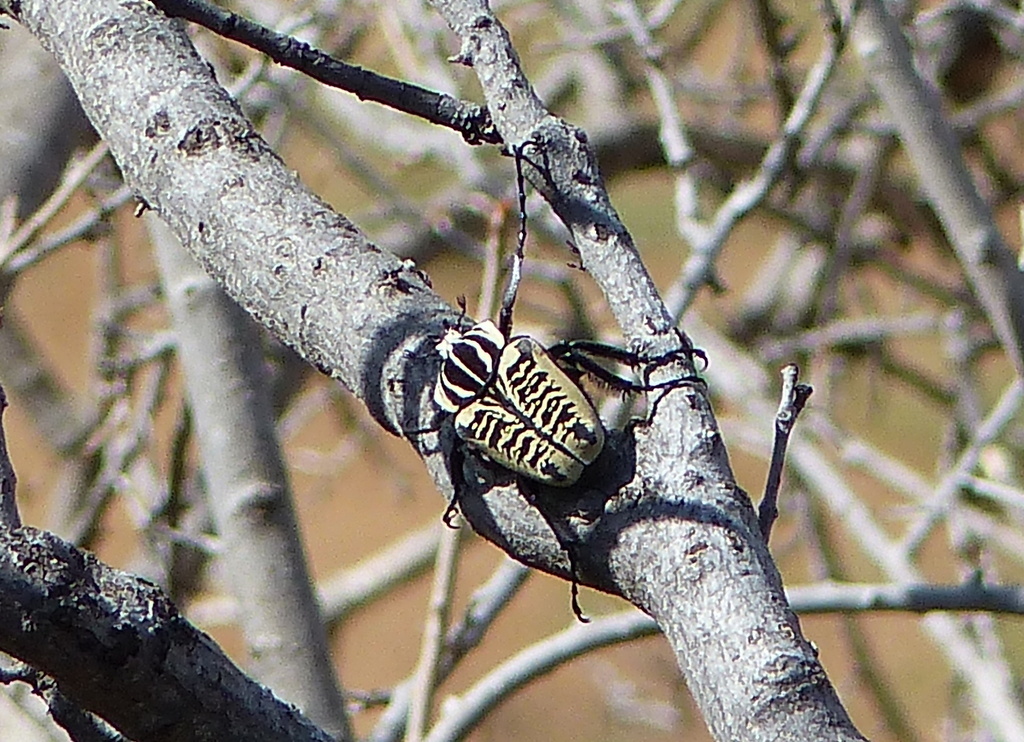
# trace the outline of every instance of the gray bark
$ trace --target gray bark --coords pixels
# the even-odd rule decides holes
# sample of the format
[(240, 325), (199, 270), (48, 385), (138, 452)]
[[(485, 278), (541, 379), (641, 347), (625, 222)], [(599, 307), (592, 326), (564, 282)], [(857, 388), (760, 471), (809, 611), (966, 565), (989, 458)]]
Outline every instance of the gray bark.
[(162, 222), (151, 216), (150, 232), (159, 264), (164, 290), (178, 336), (178, 354), (190, 400), (205, 476), (208, 505), (223, 547), (219, 553), (225, 590), (234, 595), (241, 608), (239, 619), (250, 654), (254, 677), (297, 706), (315, 722), (341, 741), (352, 737), (330, 654), (325, 625), (312, 585), (285, 466), (278, 443), (260, 335), (248, 316), (195, 264)]
[[(428, 396), (437, 365), (428, 341), (456, 314), (442, 303), (415, 270), (368, 242), (358, 229), (307, 190), (260, 138), (197, 55), (182, 30), (143, 2), (22, 0), (15, 15), (56, 55), (94, 125), (108, 142), (127, 182), (163, 219), (230, 296), (301, 355), (356, 393), (379, 423), (392, 431), (430, 426), (434, 416)], [(705, 392), (689, 386), (665, 395), (651, 424), (637, 428), (635, 438), (617, 435), (593, 473), (594, 480), (622, 483), (586, 536), (582, 567), (585, 583), (623, 596), (659, 622), (714, 736), (720, 740), (859, 739), (789, 606), (746, 494), (737, 487)], [(585, 135), (547, 114), (529, 91), (503, 29), (483, 3), (437, 3), (440, 11), (462, 40), (464, 58), (473, 62), (502, 135), (508, 143), (534, 142), (532, 152), (543, 152), (549, 171), (531, 171), (533, 181), (570, 228), (584, 264), (600, 284), (625, 335), (639, 348), (658, 353), (678, 343), (670, 320), (606, 195)], [(494, 484), (491, 471), (471, 465), (463, 510), (476, 529), (516, 558), (534, 567), (565, 575), (566, 558), (538, 514), (527, 506), (514, 487)], [(443, 491), (449, 488), (442, 457), (430, 435), (415, 441)]]

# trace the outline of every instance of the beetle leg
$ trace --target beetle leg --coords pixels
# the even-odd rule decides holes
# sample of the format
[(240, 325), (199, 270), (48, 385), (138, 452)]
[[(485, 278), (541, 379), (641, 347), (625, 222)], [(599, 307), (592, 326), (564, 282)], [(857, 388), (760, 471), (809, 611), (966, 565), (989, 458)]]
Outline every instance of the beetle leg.
[(589, 623), (590, 619), (583, 612), (579, 602), (579, 578), (575, 543), (561, 544), (566, 552), (569, 560), (571, 580), (571, 608), (578, 621), (582, 623)]
[(459, 527), (452, 522), (460, 510), (460, 487), (462, 480), (465, 458), (461, 441), (457, 439), (452, 442), (452, 447), (446, 463), (452, 488), (452, 495), (442, 516), (443, 523), (448, 527), (454, 529)]
[(549, 513), (546, 507), (541, 505), (539, 496), (534, 487), (534, 483), (523, 477), (518, 477), (518, 486), (521, 493), (530, 505), (538, 511), (554, 535), (561, 549), (566, 552), (569, 563), (569, 567), (571, 587), (571, 607), (576, 619), (582, 623), (589, 623), (590, 619), (584, 614), (579, 603), (579, 597), (578, 542), (574, 535), (569, 532), (562, 521)]
[[(696, 375), (653, 384), (648, 381), (650, 370), (672, 362), (685, 355), (695, 356), (706, 362), (706, 355), (700, 349), (692, 349), (675, 351), (654, 359), (646, 360), (627, 350), (595, 341), (582, 340), (562, 341), (546, 351), (558, 362), (575, 368), (592, 376), (612, 389), (624, 393), (638, 393), (671, 388), (690, 383), (703, 383), (702, 379)], [(595, 358), (600, 358), (625, 364), (633, 368), (644, 365), (644, 381), (639, 383), (618, 375), (601, 365)]]
[(448, 528), (457, 529), (459, 526), (453, 523), (453, 519), (459, 514), (458, 499), (458, 493), (454, 492), (450, 500), (442, 517), (443, 522)]
[(696, 358), (702, 362), (704, 369), (708, 367), (708, 359), (706, 354), (702, 349), (691, 347), (676, 350), (648, 360), (646, 364), (648, 368), (657, 368), (674, 362), (682, 358), (687, 358), (692, 361)]
[[(698, 376), (687, 376), (677, 379), (652, 384), (647, 380), (640, 382), (634, 381), (621, 376), (611, 371), (589, 356), (574, 349), (562, 357), (562, 361), (593, 377), (613, 390), (623, 393), (639, 393), (661, 389), (673, 388), (684, 384), (702, 382)], [(639, 359), (634, 357), (621, 362), (634, 361), (628, 365), (635, 367), (643, 363)], [(609, 360), (622, 360), (615, 356)]]
[(437, 425), (425, 428), (413, 429), (403, 429), (401, 432), (404, 438), (405, 437), (420, 435), (424, 435), (432, 433), (439, 433), (443, 421)]
[(557, 358), (561, 357), (576, 358), (583, 356), (599, 358), (619, 362), (634, 368), (645, 364), (657, 367), (671, 363), (682, 358), (699, 358), (706, 368), (708, 360), (703, 350), (691, 347), (674, 350), (657, 357), (646, 359), (635, 353), (620, 347), (597, 341), (578, 339), (559, 342), (547, 349), (552, 356)]
[(640, 359), (636, 354), (619, 347), (597, 341), (581, 339), (574, 340), (563, 340), (547, 348), (547, 352), (555, 358), (574, 357), (584, 354), (600, 357), (610, 360), (618, 361), (627, 365), (634, 366), (639, 365)]

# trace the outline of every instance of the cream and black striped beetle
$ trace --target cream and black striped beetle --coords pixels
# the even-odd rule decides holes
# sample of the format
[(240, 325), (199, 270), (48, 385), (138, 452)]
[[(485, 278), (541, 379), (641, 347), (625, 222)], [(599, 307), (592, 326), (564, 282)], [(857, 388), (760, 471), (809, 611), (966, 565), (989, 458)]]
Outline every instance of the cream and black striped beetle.
[(577, 482), (586, 466), (593, 462), (604, 446), (604, 429), (595, 408), (583, 390), (557, 365), (553, 356), (532, 338), (522, 335), (507, 339), (492, 321), (487, 320), (462, 333), (450, 328), (437, 346), (443, 360), (434, 393), (435, 403), (443, 410), (454, 414), (455, 431), (460, 438), (503, 467), (546, 485), (567, 488)]
[[(645, 363), (638, 355), (614, 346), (583, 340), (564, 341), (546, 349), (529, 335), (508, 336), (488, 319), (463, 332), (450, 327), (436, 347), (442, 358), (433, 398), (442, 411), (453, 414), (456, 435), (488, 459), (533, 482), (556, 488), (569, 488), (579, 481), (586, 467), (595, 461), (605, 445), (605, 430), (593, 403), (578, 381), (583, 374), (590, 374), (616, 391), (637, 393), (671, 388), (700, 380), (690, 376), (660, 384), (632, 382), (613, 373), (593, 359), (599, 358), (637, 367)], [(527, 484), (520, 489), (546, 519), (569, 556), (572, 575), (572, 607), (578, 619), (586, 621), (577, 603), (576, 548), (540, 504)], [(702, 351), (687, 348), (647, 362), (650, 367), (667, 364), (683, 356), (695, 355), (706, 361)], [(453, 481), (453, 495), (442, 519), (450, 526), (459, 500), (459, 484)], [(510, 324), (504, 315), (502, 324)]]
[[(488, 459), (533, 482), (556, 488), (568, 488), (578, 482), (586, 467), (593, 463), (605, 446), (605, 430), (592, 401), (577, 380), (587, 373), (621, 393), (663, 390), (700, 380), (693, 376), (658, 384), (637, 383), (616, 375), (593, 359), (598, 358), (618, 362), (635, 368), (645, 363), (642, 357), (620, 348), (586, 340), (564, 341), (546, 349), (528, 335), (509, 336), (488, 319), (463, 332), (450, 327), (436, 347), (442, 359), (433, 397), (440, 410), (453, 414), (456, 435)], [(573, 575), (573, 609), (578, 618), (585, 620), (577, 602), (575, 549), (525, 485), (521, 490), (549, 523), (569, 557)], [(691, 354), (706, 360), (700, 350), (685, 349), (647, 362), (651, 368)], [(443, 518), (449, 526), (458, 504), (459, 486), (454, 482), (453, 495)], [(508, 314), (503, 313), (502, 325), (510, 325)]]
[[(528, 335), (508, 337), (489, 319), (463, 332), (451, 327), (436, 346), (442, 358), (433, 400), (443, 410), (453, 414), (456, 435), (496, 463), (541, 484), (563, 488), (572, 486), (603, 449), (606, 434), (594, 405), (576, 379), (588, 373), (616, 391), (636, 393), (668, 388), (700, 380), (694, 376), (659, 384), (637, 383), (618, 376), (593, 359), (600, 358), (636, 367), (645, 362), (638, 355), (614, 346), (587, 340), (564, 341), (546, 349)], [(686, 349), (647, 362), (652, 366), (663, 365), (687, 354), (704, 359), (702, 350)]]

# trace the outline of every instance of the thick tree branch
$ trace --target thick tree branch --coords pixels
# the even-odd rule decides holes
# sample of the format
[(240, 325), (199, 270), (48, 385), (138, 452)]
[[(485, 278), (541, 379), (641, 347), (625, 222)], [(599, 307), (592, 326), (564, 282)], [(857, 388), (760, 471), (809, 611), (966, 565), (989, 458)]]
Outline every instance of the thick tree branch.
[(611, 204), (586, 132), (547, 112), (522, 70), (507, 31), (485, 2), (435, 0), (433, 4), (460, 40), (459, 62), (472, 66), (479, 79), (498, 132), (509, 145), (523, 149), (526, 174), (532, 185), (542, 194), (569, 231), (584, 266), (604, 292), (612, 312), (627, 340), (659, 353), (679, 346), (672, 322), (637, 251), (632, 238)]
[[(586, 538), (583, 571), (600, 585), (612, 584), (629, 600), (652, 615), (665, 632), (714, 737), (722, 739), (752, 738), (753, 729), (776, 738), (812, 734), (858, 737), (785, 603), (780, 580), (759, 533), (755, 514), (745, 494), (736, 485), (706, 396), (693, 388), (666, 395), (650, 425), (636, 428), (636, 463), (618, 460), (612, 473), (593, 465), (595, 482), (628, 483), (614, 474), (633, 473), (632, 482), (603, 506), (603, 514)], [(499, 132), (507, 143), (525, 148), (528, 176), (569, 230), (585, 267), (598, 283), (626, 337), (641, 349), (664, 351), (678, 346), (672, 321), (636, 251), (634, 243), (612, 207), (585, 134), (547, 113), (523, 73), (506, 31), (483, 0), (434, 0), (434, 4), (461, 41), (459, 60), (474, 67)], [(488, 515), (469, 504), (463, 507), (472, 523)], [(789, 657), (783, 669), (777, 659)]]
[(0, 647), (58, 680), (62, 691), (75, 703), (96, 713), (136, 742), (154, 742), (283, 740), (332, 742), (330, 737), (303, 718), (294, 707), (279, 700), (236, 668), (211, 639), (184, 620), (159, 588), (141, 579), (112, 569), (52, 534), (27, 527), (0, 530)]
[[(266, 146), (195, 53), (182, 30), (144, 2), (20, 0), (17, 17), (54, 53), (133, 189), (165, 219), (186, 246), (236, 301), (309, 361), (353, 389), (380, 423), (392, 430), (428, 427), (433, 411), (427, 398), (436, 370), (427, 339), (456, 315), (430, 291), (421, 274), (370, 244), (354, 226), (306, 190)], [(580, 488), (603, 514), (585, 542), (584, 577), (588, 583), (621, 594), (655, 618), (667, 635), (714, 735), (720, 739), (859, 738), (785, 600), (779, 577), (759, 534), (756, 517), (745, 494), (736, 485), (704, 391), (690, 387), (665, 395), (651, 424), (617, 436)], [(680, 341), (626, 230), (611, 207), (584, 134), (547, 114), (520, 71), (504, 29), (483, 3), (439, 2), (438, 7), (462, 40), (462, 58), (474, 65), (503, 139), (517, 145), (527, 142), (528, 174), (570, 229), (584, 263), (601, 286), (627, 338), (652, 354), (679, 347)], [(486, 470), (483, 497), (463, 497), (466, 515), (479, 531), (526, 564), (564, 573), (566, 560), (543, 521), (511, 487), (498, 487)], [(448, 484), (432, 436), (422, 436), (421, 447), (437, 482)], [(606, 501), (610, 483), (630, 486)]]
[(312, 586), (286, 468), (277, 438), (261, 340), (255, 325), (182, 248), (165, 224), (150, 215), (148, 224), (167, 301), (178, 336), (178, 357), (190, 400), (208, 494), (207, 501), (223, 546), (218, 555), (229, 578), (227, 588), (243, 607), (239, 619), (251, 656), (254, 676), (304, 711), (312, 720), (341, 741), (353, 738), (331, 656), (323, 619)]

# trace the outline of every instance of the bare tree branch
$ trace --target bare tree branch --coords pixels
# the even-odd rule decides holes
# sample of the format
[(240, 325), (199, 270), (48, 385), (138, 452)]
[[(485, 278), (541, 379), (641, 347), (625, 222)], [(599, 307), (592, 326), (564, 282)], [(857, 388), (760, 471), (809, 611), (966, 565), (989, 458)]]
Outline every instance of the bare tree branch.
[[(301, 186), (212, 79), (180, 28), (146, 5), (90, 0), (65, 5), (22, 0), (16, 14), (55, 54), (131, 186), (153, 208), (232, 297), (305, 358), (355, 391), (378, 422), (392, 430), (427, 427), (434, 417), (426, 396), (436, 369), (419, 351), (453, 314), (430, 292), (419, 273), (371, 245), (357, 229)], [(749, 499), (735, 484), (706, 396), (692, 387), (666, 394), (651, 425), (635, 428), (635, 460), (629, 435), (615, 436), (592, 480), (633, 485), (607, 502), (597, 529), (588, 537), (582, 575), (589, 584), (621, 594), (656, 618), (668, 637), (714, 735), (724, 740), (749, 735), (754, 728), (770, 739), (818, 733), (844, 739), (859, 738), (786, 604), (777, 572), (763, 544)], [(680, 340), (629, 235), (610, 204), (584, 133), (546, 113), (519, 68), (506, 31), (483, 3), (440, 2), (437, 7), (461, 40), (461, 59), (474, 66), (503, 139), (518, 146), (529, 142), (527, 174), (569, 228), (584, 265), (600, 284), (626, 337), (649, 355), (679, 348)], [(486, 487), (482, 497), (463, 497), (466, 515), (480, 532), (525, 563), (565, 575), (566, 559), (540, 517), (510, 488)], [(439, 453), (423, 448), (427, 464), (444, 490), (448, 485)]]
[(240, 620), (252, 657), (254, 676), (285, 699), (294, 703), (312, 720), (341, 741), (353, 738), (329, 650), (324, 622), (312, 586), (285, 466), (278, 444), (259, 334), (251, 321), (192, 260), (163, 223), (151, 216), (150, 228), (164, 289), (178, 335), (178, 357), (189, 393), (204, 471), (209, 505), (223, 546), (219, 555), (229, 588), (242, 608)]
[(381, 75), (333, 58), (297, 40), (275, 32), (245, 18), (199, 0), (150, 0), (170, 17), (179, 17), (198, 23), (220, 35), (245, 44), (265, 54), (278, 63), (295, 69), (325, 84), (351, 92), (365, 100), (371, 100), (460, 132), (468, 143), (502, 143), (493, 128), (488, 111), (474, 104)]
[(802, 411), (812, 391), (810, 386), (797, 383), (799, 378), (799, 370), (796, 365), (790, 364), (782, 369), (783, 382), (779, 407), (775, 415), (773, 443), (772, 451), (764, 495), (759, 506), (759, 524), (764, 541), (769, 542), (772, 527), (778, 515), (777, 501), (788, 441), (797, 418)]
[(917, 171), (922, 187), (943, 227), (977, 299), (984, 308), (992, 327), (1019, 376), (1024, 374), (1024, 276), (1017, 266), (1014, 254), (1003, 241), (989, 207), (982, 199), (960, 152), (959, 143), (951, 127), (943, 117), (942, 106), (937, 96), (916, 71), (907, 43), (896, 22), (881, 0), (862, 0), (853, 31), (854, 44), (868, 72), (868, 77), (885, 104)]
[[(675, 186), (678, 226), (711, 250), (686, 258), (662, 249), (660, 279), (680, 287), (667, 311), (606, 191), (586, 134), (550, 114), (521, 69), (507, 30), (480, 0), (439, 0), (436, 5), (480, 84), (501, 139), (526, 155), (526, 174), (557, 217), (531, 199), (531, 241), (570, 244), (605, 296), (632, 349), (649, 358), (688, 346), (671, 317), (693, 298), (687, 268), (700, 267), (696, 285), (713, 280), (718, 258), (760, 264), (758, 234), (769, 235), (773, 258), (739, 317), (728, 294), (702, 297), (685, 326), (710, 353), (709, 386), (728, 414), (721, 422), (747, 452), (765, 458), (770, 445), (762, 422), (772, 416), (765, 358), (801, 361), (824, 402), (791, 442), (789, 461), (798, 489), (786, 500), (775, 545), (781, 558), (810, 549), (823, 578), (853, 579), (828, 560), (853, 547), (894, 584), (806, 586), (791, 593), (795, 604), (813, 610), (1019, 610), (1015, 585), (997, 585), (1004, 562), (1024, 563), (1018, 431), (1013, 427), (1021, 389), (1004, 376), (1022, 366), (1015, 294), (1018, 278), (970, 181), (957, 171), (961, 149), (994, 209), (1014, 203), (1021, 179), (993, 133), (1011, 119), (1021, 91), (995, 84), (1020, 64), (1016, 14), (979, 6), (970, 12), (1001, 69), (973, 89), (958, 82), (943, 104), (964, 107), (951, 117), (925, 89), (879, 3), (865, 5), (856, 28), (871, 75), (839, 74), (841, 34), (826, 10), (833, 44), (813, 28), (821, 63), (808, 75), (803, 54), (791, 56), (774, 6), (758, 6), (770, 69), (747, 52), (759, 19), (736, 19), (737, 45), (720, 77), (697, 70), (706, 59), (694, 49), (719, 5), (681, 30), (682, 6), (671, 0), (649, 10), (626, 2), (610, 8), (559, 4), (543, 57), (532, 47), (528, 67), (553, 110), (571, 110), (604, 138), (611, 172), (654, 162)], [(55, 227), (50, 206), (18, 222), (13, 198), (0, 205), (0, 250), (11, 287), (70, 239), (94, 239), (102, 286), (96, 377), (104, 384), (93, 412), (68, 414), (73, 431), (53, 438), (63, 457), (89, 449), (85, 506), (94, 524), (108, 503), (124, 504), (142, 532), (209, 548), (206, 537), (149, 515), (196, 476), (189, 443), (193, 422), (179, 402), (167, 464), (153, 452), (152, 418), (165, 410), (173, 339), (165, 331), (139, 338), (124, 323), (161, 300), (149, 283), (133, 288), (119, 274), (121, 219), (107, 224), (111, 207), (134, 195), (162, 216), (231, 297), (308, 360), (352, 389), (375, 424), (391, 431), (435, 429), (440, 421), (428, 397), (437, 373), (433, 338), (454, 315), (414, 266), (383, 254), (349, 222), (303, 188), (210, 75), (181, 30), (145, 3), (0, 1), (55, 52), (129, 185), (119, 192), (80, 173), (51, 203), (86, 201), (85, 214)], [(626, 598), (651, 616), (636, 632), (662, 629), (715, 738), (857, 738), (811, 647), (803, 639), (761, 535), (775, 515), (767, 497), (761, 522), (736, 482), (705, 389), (687, 384), (648, 404), (648, 418), (609, 432), (605, 453), (564, 501), (566, 529), (578, 541), (583, 582)], [(472, 219), (496, 246), (510, 234), (511, 168), (492, 147), (470, 147), (446, 130), (323, 88), (200, 32), (197, 36), (230, 89), (255, 92), (242, 101), (271, 142), (311, 135), (352, 179), (324, 196), (345, 204), (353, 188), (374, 196), (350, 214), (382, 238), (421, 246), (460, 236), (463, 256), (480, 257)], [(455, 481), (467, 517), (477, 530), (521, 562), (565, 577), (569, 563), (548, 526), (503, 472), (471, 455), (450, 472), (451, 430), (412, 437), (436, 484), (448, 496)], [(1024, 735), (1012, 644), (1001, 641), (989, 617), (922, 616), (920, 638), (956, 683), (968, 729), (1009, 740)], [(376, 19), (384, 31), (369, 38), (403, 76), (443, 90), (475, 85), (465, 70), (444, 66), (445, 25), (403, 5), (368, 11), (348, 26), (326, 4), (274, 24), (308, 35), (309, 43), (344, 50)], [(532, 287), (562, 292), (579, 327), (601, 326), (595, 296), (551, 250), (526, 260), (522, 310), (551, 312), (528, 296)], [(518, 685), (508, 664), (491, 676), (496, 688), (471, 687), (432, 733), (459, 735)], [(938, 475), (889, 450), (854, 451), (856, 442), (905, 430), (932, 441)], [(850, 630), (845, 636), (870, 685), (876, 715), (894, 732), (912, 716), (885, 713), (884, 663)], [(359, 697), (389, 704), (374, 737), (396, 739), (408, 718), (410, 684)], [(901, 32), (916, 43), (932, 25), (953, 45), (956, 6), (918, 14)], [(404, 185), (407, 159), (452, 177), (422, 198)], [(522, 581), (520, 573), (501, 576), (479, 624), (485, 626)], [(943, 567), (965, 585), (924, 586), (927, 556), (945, 547)], [(762, 134), (766, 89), (790, 112), (784, 132)], [(307, 47), (250, 27), (255, 42), (318, 64)], [(431, 642), (433, 675), (444, 676), (462, 652)], [(902, 142), (932, 195), (922, 200), (900, 165)], [(852, 393), (871, 396), (856, 434), (843, 412)], [(963, 50), (936, 65), (936, 86), (952, 85)], [(883, 93), (896, 126), (880, 117), (867, 83)], [(565, 651), (516, 666), (534, 677)], [(670, 236), (672, 220), (649, 208), (642, 217)], [(682, 363), (654, 371), (665, 382), (692, 372)], [(834, 548), (822, 528), (826, 520), (849, 532)], [(433, 547), (421, 545), (402, 573), (419, 569)], [(895, 386), (922, 409), (887, 404)], [(722, 203), (709, 227), (698, 222), (702, 206)], [(988, 410), (993, 377), (1009, 391)], [(365, 594), (377, 594), (396, 582), (378, 575)], [(213, 26), (232, 34), (239, 21), (222, 14)], [(957, 260), (944, 257), (945, 232), (957, 246)], [(668, 206), (670, 184), (654, 188)], [(302, 625), (321, 630), (311, 610)], [(496, 249), (488, 275), (500, 273)], [(298, 603), (312, 605), (308, 584)], [(807, 80), (798, 98), (792, 81)]]
[(0, 642), (5, 650), (55, 678), (69, 699), (101, 716), (128, 737), (139, 742), (275, 739), (330, 742), (330, 737), (303, 718), (294, 707), (279, 700), (239, 671), (209, 638), (186, 622), (158, 588), (139, 578), (112, 569), (51, 534), (28, 527), (4, 528), (0, 532)]

